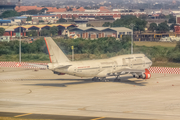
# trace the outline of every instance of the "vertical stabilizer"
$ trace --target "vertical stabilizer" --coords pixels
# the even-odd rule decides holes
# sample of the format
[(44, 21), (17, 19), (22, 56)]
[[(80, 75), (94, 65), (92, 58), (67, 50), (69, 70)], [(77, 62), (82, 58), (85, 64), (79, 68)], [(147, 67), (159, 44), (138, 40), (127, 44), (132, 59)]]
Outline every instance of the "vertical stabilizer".
[(66, 62), (70, 61), (62, 51), (53, 40), (51, 37), (46, 37), (44, 38), (48, 51), (51, 64), (52, 63), (59, 63)]

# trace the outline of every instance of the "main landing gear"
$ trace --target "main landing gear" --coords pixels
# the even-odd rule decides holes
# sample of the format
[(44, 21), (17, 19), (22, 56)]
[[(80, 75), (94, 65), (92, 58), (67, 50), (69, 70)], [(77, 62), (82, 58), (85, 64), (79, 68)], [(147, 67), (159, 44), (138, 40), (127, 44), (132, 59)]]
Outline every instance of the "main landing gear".
[(118, 75), (114, 80), (114, 82), (121, 82), (120, 75)]
[[(100, 77), (102, 78), (96, 77), (95, 77), (91, 79), (93, 80), (91, 81), (100, 82), (109, 82), (111, 80), (107, 80), (106, 77)], [(120, 76), (119, 74), (113, 81), (116, 82), (120, 82), (121, 81)]]
[(96, 77), (92, 78), (92, 81), (99, 82), (108, 82), (110, 80), (106, 80), (106, 77), (98, 78), (100, 77)]

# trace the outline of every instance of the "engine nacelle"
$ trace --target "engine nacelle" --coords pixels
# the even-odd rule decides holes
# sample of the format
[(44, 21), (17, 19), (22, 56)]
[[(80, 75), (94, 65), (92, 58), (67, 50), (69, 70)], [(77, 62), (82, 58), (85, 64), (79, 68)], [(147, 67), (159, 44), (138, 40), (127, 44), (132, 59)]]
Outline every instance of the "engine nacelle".
[(139, 78), (139, 75), (135, 74), (133, 74), (134, 79), (135, 78)]
[(54, 74), (61, 75), (65, 75), (65, 73), (62, 73), (54, 71)]
[(139, 78), (146, 79), (150, 79), (151, 78), (151, 74), (149, 73), (143, 73), (143, 74), (139, 76)]

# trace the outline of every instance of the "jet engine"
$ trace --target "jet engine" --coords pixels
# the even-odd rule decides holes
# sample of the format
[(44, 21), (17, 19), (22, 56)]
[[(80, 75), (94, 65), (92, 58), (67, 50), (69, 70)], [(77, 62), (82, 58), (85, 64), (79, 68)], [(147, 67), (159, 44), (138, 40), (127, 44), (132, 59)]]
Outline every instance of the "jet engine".
[(136, 74), (133, 74), (134, 79), (135, 78), (139, 78), (139, 75), (135, 73)]
[(146, 79), (150, 79), (151, 75), (150, 73), (143, 73), (143, 74), (139, 76), (139, 78)]
[(151, 77), (151, 75), (148, 69), (145, 69), (145, 73), (144, 73), (139, 76), (139, 78), (146, 79), (150, 79)]
[(65, 73), (62, 73), (54, 71), (53, 70), (54, 74), (61, 75), (65, 75)]

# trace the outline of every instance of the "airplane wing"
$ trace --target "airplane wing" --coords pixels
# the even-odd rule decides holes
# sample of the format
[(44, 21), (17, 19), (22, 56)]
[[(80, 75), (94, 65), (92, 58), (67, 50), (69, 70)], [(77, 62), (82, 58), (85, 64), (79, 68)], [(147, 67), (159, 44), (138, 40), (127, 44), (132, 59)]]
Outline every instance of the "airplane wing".
[(136, 72), (134, 73), (139, 72), (145, 72), (145, 69), (123, 69), (119, 71), (124, 72), (128, 72), (133, 73)]

